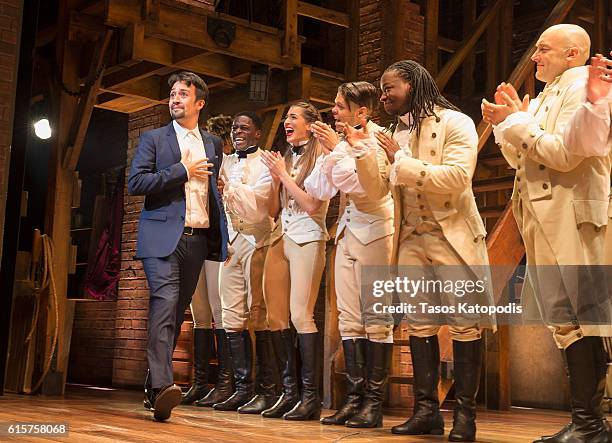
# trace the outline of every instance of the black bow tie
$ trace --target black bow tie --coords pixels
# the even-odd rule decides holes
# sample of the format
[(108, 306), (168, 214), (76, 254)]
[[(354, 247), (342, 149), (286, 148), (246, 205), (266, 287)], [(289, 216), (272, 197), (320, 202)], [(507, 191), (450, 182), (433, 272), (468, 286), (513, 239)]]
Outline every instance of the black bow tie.
[(292, 146), (292, 150), (295, 155), (299, 155), (303, 154), (304, 150), (304, 145), (300, 146)]
[(238, 156), (239, 159), (246, 158), (248, 154), (251, 154), (257, 151), (258, 147), (259, 146), (253, 146), (243, 150), (237, 150), (236, 152)]

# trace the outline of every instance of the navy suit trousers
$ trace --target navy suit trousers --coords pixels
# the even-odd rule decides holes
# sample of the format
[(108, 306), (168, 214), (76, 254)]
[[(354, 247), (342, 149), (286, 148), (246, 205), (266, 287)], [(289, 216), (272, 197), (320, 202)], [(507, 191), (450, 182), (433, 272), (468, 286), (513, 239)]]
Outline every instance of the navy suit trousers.
[(184, 314), (191, 301), (207, 252), (207, 235), (187, 235), (183, 234), (180, 239), (175, 250), (170, 256), (162, 258), (150, 257), (142, 260), (150, 291), (147, 354), (150, 374), (148, 382), (151, 388), (159, 388), (173, 384), (172, 357), (184, 318)]

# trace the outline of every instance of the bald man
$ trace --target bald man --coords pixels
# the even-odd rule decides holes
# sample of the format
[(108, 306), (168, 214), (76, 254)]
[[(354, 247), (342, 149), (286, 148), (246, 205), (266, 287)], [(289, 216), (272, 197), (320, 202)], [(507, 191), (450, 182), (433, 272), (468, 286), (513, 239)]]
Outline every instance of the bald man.
[[(527, 95), (521, 100), (512, 86), (502, 83), (497, 90), (494, 103), (482, 100), (483, 119), (495, 125), (494, 134), (504, 156), (516, 172), (512, 202), (513, 211), (525, 244), (528, 269), (522, 296), (526, 308), (530, 300), (552, 332), (556, 343), (564, 352), (570, 381), (572, 422), (555, 435), (542, 437), (536, 443), (587, 442), (610, 442), (601, 404), (603, 399), (607, 366), (607, 357), (601, 336), (610, 334), (611, 306), (604, 278), (597, 278), (598, 265), (603, 264), (605, 228), (607, 224), (608, 194), (610, 190), (610, 159), (607, 155), (587, 157), (576, 154), (573, 148), (564, 142), (565, 128), (584, 101), (588, 67), (583, 66), (589, 56), (590, 40), (585, 30), (575, 25), (556, 25), (544, 31), (538, 40), (532, 59), (536, 64), (536, 78), (546, 83), (543, 91), (532, 101)], [(592, 302), (594, 310), (584, 309)]]

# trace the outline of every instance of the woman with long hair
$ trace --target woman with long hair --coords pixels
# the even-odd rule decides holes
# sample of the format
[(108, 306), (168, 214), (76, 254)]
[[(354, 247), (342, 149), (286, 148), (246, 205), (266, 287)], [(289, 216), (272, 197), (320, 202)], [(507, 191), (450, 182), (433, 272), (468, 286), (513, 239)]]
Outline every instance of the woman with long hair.
[[(283, 158), (278, 152), (262, 152), (262, 160), (269, 169), (273, 181), (269, 202), (269, 215), (280, 219), (281, 229), (277, 230), (269, 248), (264, 266), (264, 296), (268, 312), (268, 321), (282, 373), (283, 394), (273, 407), (262, 412), (264, 417), (298, 420), (319, 419), (321, 407), (319, 392), (319, 360), (320, 350), (317, 329), (314, 319), (314, 310), (325, 262), (325, 245), (328, 238), (325, 219), (329, 201), (322, 201), (308, 194), (304, 189), (304, 182), (311, 173), (323, 148), (312, 134), (310, 125), (321, 120), (319, 112), (311, 103), (299, 102), (290, 107), (283, 125), (289, 146)], [(302, 396), (298, 395), (294, 349), (294, 341), (289, 322), (290, 318), (297, 332), (302, 365)]]

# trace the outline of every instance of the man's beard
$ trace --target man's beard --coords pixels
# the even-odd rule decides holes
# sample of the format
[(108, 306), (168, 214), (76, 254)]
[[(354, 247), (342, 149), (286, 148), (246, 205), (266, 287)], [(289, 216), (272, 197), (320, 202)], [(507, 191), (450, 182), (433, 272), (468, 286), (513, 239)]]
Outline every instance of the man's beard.
[(185, 117), (185, 110), (183, 109), (178, 109), (174, 110), (171, 110), (171, 117), (175, 120), (180, 119)]

